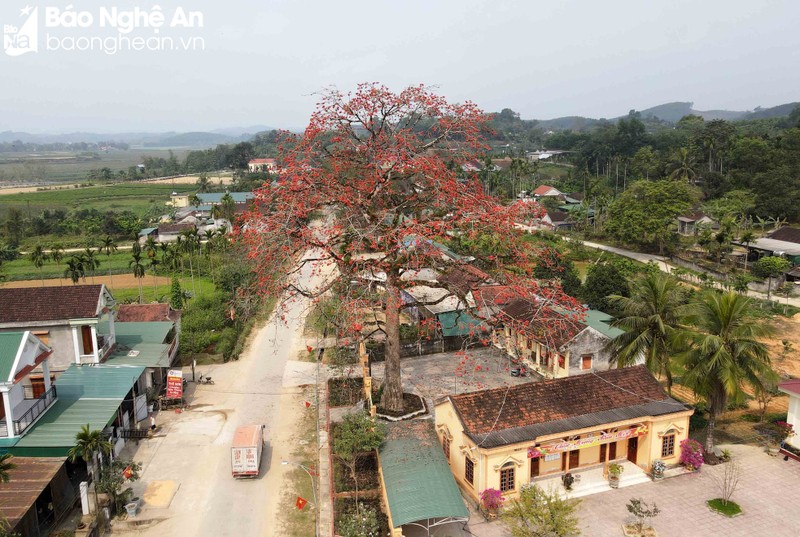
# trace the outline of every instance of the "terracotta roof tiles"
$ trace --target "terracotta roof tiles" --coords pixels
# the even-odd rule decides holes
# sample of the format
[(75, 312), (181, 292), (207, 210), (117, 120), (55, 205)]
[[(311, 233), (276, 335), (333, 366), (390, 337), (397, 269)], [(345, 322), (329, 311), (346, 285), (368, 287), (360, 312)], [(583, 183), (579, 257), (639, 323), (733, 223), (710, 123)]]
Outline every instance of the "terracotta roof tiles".
[(12, 323), (75, 319), (96, 317), (103, 285), (74, 285), (59, 287), (5, 288), (0, 288), (0, 323)]

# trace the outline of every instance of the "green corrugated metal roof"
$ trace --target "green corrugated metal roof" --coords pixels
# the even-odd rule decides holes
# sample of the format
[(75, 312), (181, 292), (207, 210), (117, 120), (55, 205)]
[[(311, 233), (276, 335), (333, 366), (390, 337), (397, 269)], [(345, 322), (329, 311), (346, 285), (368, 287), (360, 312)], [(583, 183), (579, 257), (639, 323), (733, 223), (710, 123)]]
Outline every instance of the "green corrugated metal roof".
[(167, 335), (175, 323), (168, 321), (163, 322), (119, 322), (115, 323), (115, 334), (118, 346), (123, 343), (126, 345), (140, 343), (163, 343)]
[[(133, 322), (115, 323), (115, 332), (117, 345), (116, 349), (105, 362), (110, 365), (127, 365), (147, 367), (170, 367), (169, 345), (163, 343), (175, 324), (168, 322)], [(131, 351), (139, 352), (136, 356), (130, 356)]]
[(24, 332), (5, 332), (0, 334), (0, 382), (8, 382), (11, 375), (11, 370), (13, 367), (16, 356), (19, 351), (24, 336)]
[(612, 339), (623, 333), (621, 329), (611, 326), (614, 318), (608, 314), (598, 310), (588, 309), (586, 313), (584, 324), (597, 330)]
[(40, 418), (10, 451), (16, 455), (65, 455), (69, 448), (74, 445), (75, 435), (83, 425), (88, 423), (91, 429), (103, 429), (113, 420), (120, 404), (144, 370), (144, 367), (103, 365), (95, 366), (81, 366), (71, 365), (56, 381), (58, 399)]
[(390, 425), (386, 441), (379, 450), (381, 467), (393, 524), (397, 528), (405, 524), (432, 519), (447, 518), (468, 518), (469, 514), (434, 431), (430, 422), (413, 421)]
[(441, 313), (436, 315), (438, 321), (440, 325), (443, 336), (447, 337), (454, 336), (467, 336), (480, 334), (487, 329), (486, 325), (480, 320), (463, 311), (453, 311)]

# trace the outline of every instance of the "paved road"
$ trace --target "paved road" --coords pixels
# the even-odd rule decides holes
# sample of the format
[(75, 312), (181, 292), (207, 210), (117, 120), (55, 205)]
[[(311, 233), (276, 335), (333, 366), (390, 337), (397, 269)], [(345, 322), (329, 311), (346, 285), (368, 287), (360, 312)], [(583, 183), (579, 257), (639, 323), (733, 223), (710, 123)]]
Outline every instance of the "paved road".
[[(171, 480), (179, 483), (179, 488), (168, 509), (145, 508), (139, 518), (164, 520), (139, 532), (143, 535), (242, 536), (248, 535), (259, 536), (281, 535), (274, 525), (280, 509), (278, 502), (287, 485), (285, 477), (291, 467), (281, 465), (281, 460), (291, 459), (294, 422), (304, 408), (299, 389), (284, 381), (287, 361), (294, 359), (305, 344), (302, 332), (309, 301), (299, 297), (290, 301), (284, 308), (279, 307), (267, 323), (257, 331), (248, 349), (237, 362), (217, 366), (199, 367), (200, 371), (214, 377), (215, 385), (189, 385), (195, 391), (191, 410), (177, 416), (164, 415), (164, 437), (143, 443), (134, 457), (145, 464), (137, 493), (153, 480)], [(230, 474), (230, 446), (235, 429), (242, 424), (261, 423), (266, 425), (267, 446), (263, 455), (261, 477), (253, 480), (233, 480)], [(299, 287), (313, 288), (330, 274), (331, 267), (319, 267), (317, 263), (304, 264), (296, 277)], [(309, 378), (305, 384), (314, 383), (315, 378)]]
[[(656, 264), (662, 272), (671, 273), (676, 267), (668, 263), (668, 258), (661, 256), (637, 252), (593, 242), (582, 241), (585, 246), (596, 249), (612, 253), (645, 263), (652, 262)], [(766, 293), (750, 290), (746, 295), (764, 300), (768, 299)], [(794, 297), (788, 299), (788, 303), (793, 306), (800, 307), (800, 297)], [(773, 293), (772, 300), (781, 304), (787, 304), (787, 298), (777, 297)], [(719, 289), (724, 287), (720, 284), (715, 284)], [(566, 241), (571, 239), (565, 237)]]

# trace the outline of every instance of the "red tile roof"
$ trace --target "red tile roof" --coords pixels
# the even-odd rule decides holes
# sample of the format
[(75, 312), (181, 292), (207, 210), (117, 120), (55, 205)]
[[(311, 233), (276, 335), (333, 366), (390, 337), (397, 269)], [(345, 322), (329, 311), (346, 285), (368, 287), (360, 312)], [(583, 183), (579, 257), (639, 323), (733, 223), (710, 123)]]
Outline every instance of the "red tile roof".
[(469, 264), (462, 265), (455, 265), (439, 278), (439, 282), (444, 285), (453, 292), (459, 293), (464, 297), (469, 291), (490, 279), (489, 274)]
[[(652, 374), (643, 365), (524, 384), (450, 396), (450, 400), (456, 409), (467, 433), (478, 435), (582, 416), (590, 414), (657, 402), (671, 401)], [(686, 409), (675, 404), (675, 411), (681, 411)]]
[(170, 305), (158, 303), (156, 304), (123, 304), (119, 306), (116, 319), (119, 322), (151, 322), (174, 321), (180, 317), (180, 312), (171, 310)]
[(587, 327), (582, 323), (568, 316), (557, 312), (546, 306), (539, 307), (528, 299), (517, 299), (508, 303), (497, 316), (500, 320), (510, 323), (514, 328), (527, 336), (552, 349), (558, 349), (571, 340)]
[(189, 223), (183, 224), (162, 224), (158, 226), (158, 234), (173, 233), (178, 234), (186, 231), (190, 231), (196, 229), (196, 225)]
[(778, 387), (783, 391), (790, 392), (795, 394), (800, 395), (800, 379), (792, 379), (787, 381), (781, 382)]
[(800, 244), (800, 228), (785, 227), (781, 227), (769, 235), (770, 239), (778, 240)]
[(519, 296), (519, 293), (510, 286), (498, 285), (488, 285), (479, 287), (472, 290), (472, 294), (476, 304), (479, 307), (489, 305), (504, 306)]
[(548, 185), (541, 185), (538, 187), (533, 191), (533, 195), (537, 196), (541, 196), (547, 194), (551, 190), (558, 190), (553, 187)]
[(11, 323), (92, 318), (96, 317), (103, 285), (72, 285), (60, 287), (4, 288), (0, 288), (0, 323)]
[(276, 163), (276, 159), (272, 158), (255, 158), (257, 159), (252, 159), (247, 163), (250, 164), (274, 164)]

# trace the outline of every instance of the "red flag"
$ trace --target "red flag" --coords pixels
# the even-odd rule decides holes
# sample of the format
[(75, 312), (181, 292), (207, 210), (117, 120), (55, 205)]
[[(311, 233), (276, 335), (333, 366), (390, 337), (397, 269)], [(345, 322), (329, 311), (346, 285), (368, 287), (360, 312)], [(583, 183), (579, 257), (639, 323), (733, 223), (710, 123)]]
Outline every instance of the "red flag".
[(298, 496), (295, 504), (298, 509), (301, 510), (304, 508), (307, 503), (307, 500), (303, 499), (302, 497)]
[(131, 466), (127, 466), (123, 471), (122, 474), (125, 479), (129, 479), (131, 478), (133, 474)]
[(306, 408), (309, 408), (311, 405), (312, 404), (308, 401), (305, 401), (304, 403)]
[(306, 347), (307, 351), (309, 354), (312, 353), (314, 349), (310, 346), (307, 345)]

